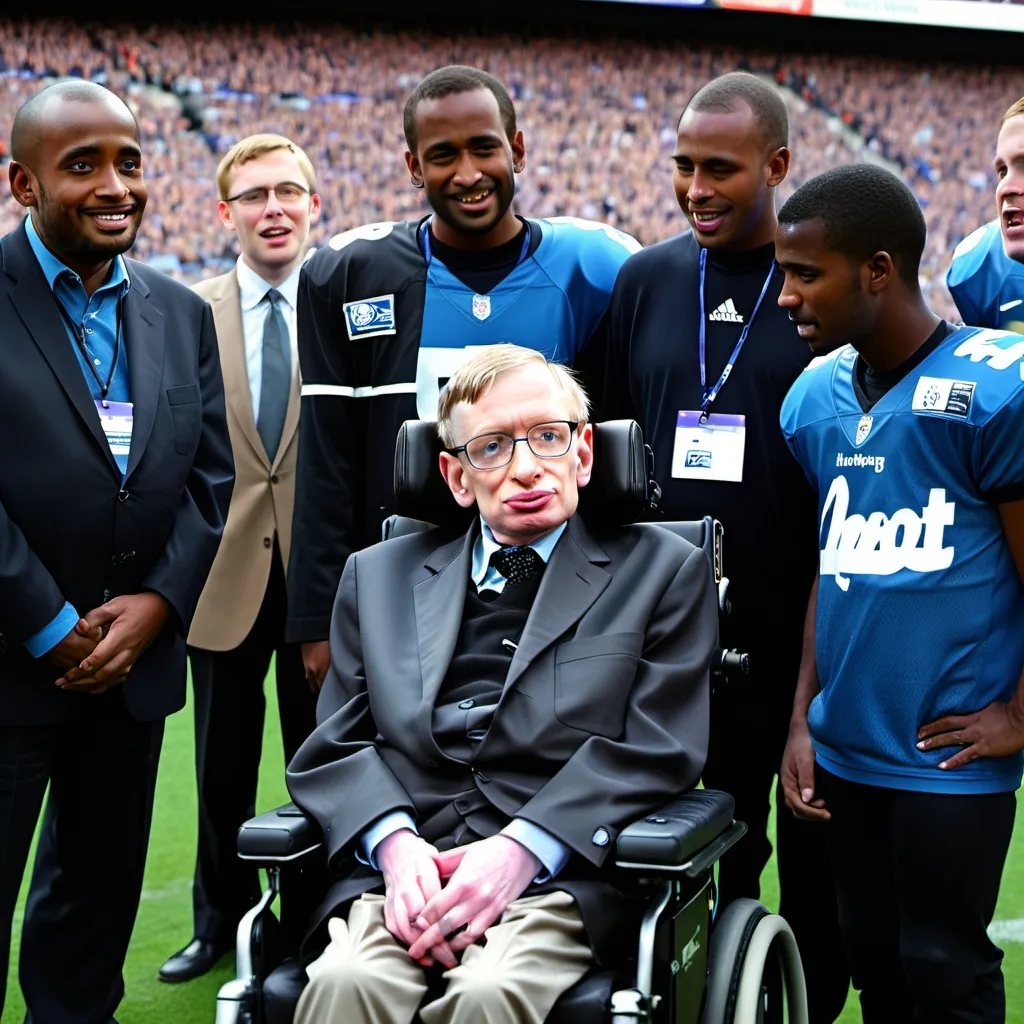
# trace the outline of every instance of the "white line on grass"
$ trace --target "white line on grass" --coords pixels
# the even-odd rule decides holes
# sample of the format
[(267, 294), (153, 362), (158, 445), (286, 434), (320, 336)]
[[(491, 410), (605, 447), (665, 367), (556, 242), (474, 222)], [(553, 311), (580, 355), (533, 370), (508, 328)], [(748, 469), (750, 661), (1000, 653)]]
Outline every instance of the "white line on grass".
[(1019, 919), (993, 922), (988, 931), (989, 937), (995, 942), (1013, 942), (1024, 943), (1024, 918)]
[(159, 901), (179, 896), (183, 892), (191, 888), (191, 880), (185, 879), (173, 881), (162, 887), (154, 889), (144, 889), (141, 895), (142, 901)]

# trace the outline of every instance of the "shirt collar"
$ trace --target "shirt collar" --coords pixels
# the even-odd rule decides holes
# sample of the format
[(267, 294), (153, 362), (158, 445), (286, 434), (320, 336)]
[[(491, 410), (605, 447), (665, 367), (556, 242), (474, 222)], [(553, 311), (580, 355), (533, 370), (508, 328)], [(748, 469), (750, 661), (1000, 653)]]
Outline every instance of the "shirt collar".
[[(31, 215), (26, 218), (26, 233), (31, 247), (52, 292), (56, 281), (64, 275), (75, 284), (82, 284), (79, 275), (64, 264), (48, 249), (36, 231)], [(98, 288), (97, 292), (115, 288), (120, 294), (126, 293), (130, 286), (130, 281), (124, 261), (121, 255), (114, 258), (112, 270), (108, 281)]]
[[(472, 578), (475, 585), (479, 587), (486, 577), (491, 556), (505, 546), (496, 540), (488, 524), (481, 519), (481, 533), (474, 547), (473, 570)], [(564, 522), (527, 546), (533, 548), (545, 564), (549, 561), (553, 549), (567, 526), (567, 522)]]
[[(265, 298), (267, 291), (273, 287), (258, 274), (239, 256), (236, 262), (236, 270), (240, 293), (241, 307), (244, 313), (252, 310)], [(301, 267), (301, 262), (277, 288), (292, 310), (296, 309), (298, 283)]]

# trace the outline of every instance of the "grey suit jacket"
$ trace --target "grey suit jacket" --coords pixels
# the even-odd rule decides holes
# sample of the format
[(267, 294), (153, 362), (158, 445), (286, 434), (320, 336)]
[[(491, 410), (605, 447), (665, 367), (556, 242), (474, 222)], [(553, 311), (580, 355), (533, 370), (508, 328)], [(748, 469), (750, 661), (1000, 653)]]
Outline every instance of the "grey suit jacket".
[(363, 892), (380, 886), (380, 875), (354, 861), (355, 841), (368, 826), (389, 811), (408, 810), (425, 838), (443, 848), (495, 834), (514, 816), (533, 822), (568, 846), (573, 856), (554, 881), (527, 891), (562, 889), (575, 895), (598, 961), (611, 960), (629, 886), (607, 861), (622, 827), (695, 785), (704, 765), (708, 736), (710, 659), (717, 640), (717, 599), (711, 568), (703, 552), (655, 524), (629, 526), (598, 540), (576, 516), (554, 549), (516, 651), (492, 722), (469, 764), (446, 756), (431, 734), (432, 710), (457, 641), (478, 525), (463, 536), (446, 542), (438, 531), (395, 539), (353, 554), (346, 563), (331, 622), (331, 666), (317, 706), (318, 726), (289, 765), (287, 782), (294, 801), (323, 825), (330, 867), (338, 880), (322, 905), (322, 916)]

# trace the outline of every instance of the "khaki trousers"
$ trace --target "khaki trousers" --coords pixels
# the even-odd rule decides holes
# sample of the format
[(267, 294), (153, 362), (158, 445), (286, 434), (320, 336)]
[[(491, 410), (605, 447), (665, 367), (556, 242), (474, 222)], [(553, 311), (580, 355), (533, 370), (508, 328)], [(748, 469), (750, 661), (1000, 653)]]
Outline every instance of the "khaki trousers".
[[(574, 899), (562, 891), (513, 900), (499, 922), (485, 932), (485, 944), (476, 943), (463, 951), (461, 963), (445, 973), (446, 992), (419, 1011), (424, 1024), (541, 1024), (558, 998), (586, 972), (593, 960)], [(309, 982), (297, 1005), (295, 1024), (411, 1024), (428, 989), (423, 970), (384, 926), (384, 896), (366, 893), (352, 905), (347, 921), (332, 917), (328, 924), (331, 941), (324, 953), (307, 967)]]

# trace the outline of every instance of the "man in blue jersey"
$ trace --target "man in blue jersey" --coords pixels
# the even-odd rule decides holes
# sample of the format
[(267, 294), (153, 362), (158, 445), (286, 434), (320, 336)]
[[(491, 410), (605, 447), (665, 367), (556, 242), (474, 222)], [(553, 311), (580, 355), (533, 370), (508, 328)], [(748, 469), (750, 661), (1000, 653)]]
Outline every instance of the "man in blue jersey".
[(344, 562), (351, 552), (379, 540), (382, 520), (395, 511), (390, 457), (399, 427), (406, 418), (433, 418), (441, 386), (481, 346), (508, 341), (540, 349), (547, 358), (570, 366), (590, 339), (604, 330), (605, 315), (618, 268), (639, 246), (632, 238), (601, 223), (564, 218), (525, 220), (514, 213), (515, 176), (526, 168), (526, 146), (509, 93), (495, 77), (472, 67), (452, 66), (431, 73), (414, 89), (405, 106), (406, 161), (413, 186), (423, 190), (433, 214), (415, 221), (367, 225), (339, 235), (305, 264), (297, 297), (298, 342), (302, 381), (296, 503), (289, 574), (288, 640), (302, 642), (307, 678), (318, 687), (327, 669), (329, 620)]
[(1001, 119), (994, 164), (998, 180), (996, 195), (998, 218), (970, 233), (956, 248), (947, 277), (947, 286), (966, 324), (1008, 330), (1024, 333), (1024, 96), (1009, 108)]
[(780, 414), (786, 439), (818, 494), (820, 558), (783, 774), (786, 803), (807, 818), (831, 818), (830, 846), (844, 937), (865, 1021), (1000, 1022), (1006, 1017), (1000, 951), (987, 936), (1012, 830), (1024, 748), (1024, 586), (1024, 383), (1021, 372), (1024, 343), (1016, 334), (948, 325), (927, 308), (917, 282), (926, 224), (913, 195), (898, 178), (875, 166), (837, 167), (802, 186), (780, 211), (776, 254), (786, 278), (779, 300), (820, 360), (799, 377)]

